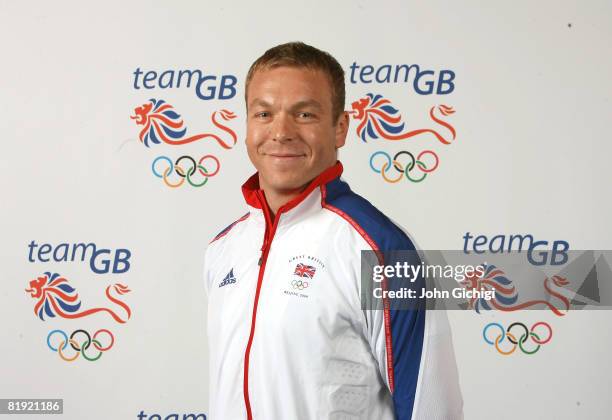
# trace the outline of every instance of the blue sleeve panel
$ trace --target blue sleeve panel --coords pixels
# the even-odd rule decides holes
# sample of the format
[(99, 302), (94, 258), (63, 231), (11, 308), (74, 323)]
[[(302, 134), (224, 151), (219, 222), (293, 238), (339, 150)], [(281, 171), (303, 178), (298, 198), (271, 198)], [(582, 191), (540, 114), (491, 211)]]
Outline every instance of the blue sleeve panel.
[[(392, 306), (390, 311), (394, 384), (392, 393), (397, 420), (406, 420), (411, 418), (413, 409), (418, 381), (424, 333), (426, 311), (424, 299), (420, 299), (412, 309), (394, 309)], [(332, 181), (326, 185), (326, 203), (342, 211), (356, 222), (376, 244), (379, 250), (386, 253), (396, 250), (415, 250), (413, 243), (402, 230), (364, 198), (352, 192), (347, 184), (338, 178)], [(405, 280), (395, 279), (388, 279), (388, 290), (394, 290), (406, 285)], [(420, 292), (424, 284), (424, 280), (422, 275), (410, 286)], [(420, 260), (414, 251), (410, 263), (420, 265)], [(385, 261), (385, 264), (395, 264), (395, 261)]]
[(221, 231), (211, 240), (211, 243), (226, 235), (235, 225), (244, 220), (251, 214), (247, 212), (247, 213), (235, 221), (233, 222)]

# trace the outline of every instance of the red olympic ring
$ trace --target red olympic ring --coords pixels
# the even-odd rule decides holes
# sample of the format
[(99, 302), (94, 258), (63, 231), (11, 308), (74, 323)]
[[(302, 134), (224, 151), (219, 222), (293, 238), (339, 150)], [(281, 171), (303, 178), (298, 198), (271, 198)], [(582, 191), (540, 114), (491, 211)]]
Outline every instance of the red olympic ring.
[(94, 347), (100, 351), (105, 351), (111, 349), (114, 344), (114, 337), (112, 333), (109, 330), (105, 329), (100, 329), (94, 334), (93, 339), (94, 340), (95, 340), (98, 335), (99, 334), (103, 332), (107, 333), (110, 337), (111, 340), (109, 345), (106, 347), (100, 347), (95, 341), (93, 341)]
[[(437, 168), (439, 164), (439, 160), (436, 154), (431, 150), (424, 150), (417, 156), (417, 164), (423, 172), (428, 173), (432, 172)], [(435, 164), (431, 169), (427, 169), (423, 163), (419, 162), (418, 161), (421, 161), (421, 157), (426, 154), (431, 154), (435, 159)]]
[(549, 331), (549, 335), (547, 339), (545, 340), (540, 340), (537, 338), (532, 338), (532, 340), (538, 344), (545, 344), (551, 340), (552, 338), (552, 329), (548, 323), (542, 321), (535, 323), (531, 328), (529, 332), (534, 333), (535, 328), (540, 325), (541, 325), (545, 326), (548, 330)]
[(203, 155), (198, 162), (198, 165), (202, 165), (203, 167), (202, 162), (207, 158), (209, 158), (214, 160), (217, 166), (215, 171), (211, 173), (206, 173), (201, 169), (198, 168), (199, 171), (203, 176), (210, 177), (214, 176), (219, 172), (220, 168), (220, 164), (219, 159), (212, 155)]

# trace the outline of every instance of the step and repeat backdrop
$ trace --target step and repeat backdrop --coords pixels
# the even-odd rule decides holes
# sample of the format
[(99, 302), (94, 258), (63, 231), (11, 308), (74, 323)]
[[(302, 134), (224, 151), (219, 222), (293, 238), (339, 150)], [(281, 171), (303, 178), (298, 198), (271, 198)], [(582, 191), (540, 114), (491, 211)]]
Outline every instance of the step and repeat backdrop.
[[(208, 412), (206, 304), (202, 275), (203, 253), (210, 239), (247, 209), (239, 187), (254, 171), (245, 150), (244, 78), (251, 63), (269, 47), (289, 41), (301, 40), (334, 54), (346, 72), (347, 108), (351, 113), (349, 137), (340, 155), (349, 184), (408, 231), (421, 249), (501, 253), (538, 243), (541, 249), (603, 250), (612, 248), (610, 183), (612, 71), (612, 7), (609, 2), (468, 2), (345, 1), (177, 2), (8, 2), (0, 2), (1, 173), (0, 399), (63, 399), (63, 419), (204, 419)], [(602, 310), (558, 311), (497, 311), (473, 307), (449, 313), (467, 419), (603, 419), (611, 417), (610, 311)], [(502, 337), (513, 323), (521, 323), (538, 337), (518, 349)], [(609, 274), (609, 263), (594, 256), (588, 270)]]

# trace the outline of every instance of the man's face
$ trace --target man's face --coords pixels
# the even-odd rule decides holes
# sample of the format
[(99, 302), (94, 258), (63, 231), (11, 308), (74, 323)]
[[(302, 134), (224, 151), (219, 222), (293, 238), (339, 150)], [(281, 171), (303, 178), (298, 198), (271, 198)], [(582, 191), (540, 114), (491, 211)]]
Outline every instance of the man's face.
[(259, 70), (252, 77), (247, 94), (247, 131), (246, 146), (251, 161), (259, 172), (260, 187), (265, 190), (280, 193), (291, 193), (304, 187), (313, 179), (336, 162), (336, 149), (344, 145), (348, 128), (348, 114), (344, 111), (337, 120), (333, 122), (331, 88), (329, 79), (322, 71), (304, 68), (284, 67)]

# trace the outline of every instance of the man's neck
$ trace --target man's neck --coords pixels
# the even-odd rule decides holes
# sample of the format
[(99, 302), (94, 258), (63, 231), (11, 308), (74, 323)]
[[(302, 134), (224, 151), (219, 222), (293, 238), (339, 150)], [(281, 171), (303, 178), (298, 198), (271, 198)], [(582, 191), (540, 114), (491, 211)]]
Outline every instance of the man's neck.
[(273, 219), (281, 207), (297, 197), (319, 176), (323, 173), (336, 165), (337, 161), (335, 161), (331, 165), (314, 178), (309, 181), (300, 187), (295, 189), (290, 189), (282, 190), (273, 188), (264, 181), (260, 176), (258, 180), (259, 182), (259, 188), (264, 191), (266, 200), (270, 210)]
[(261, 186), (265, 194), (266, 200), (270, 209), (272, 218), (274, 218), (280, 208), (281, 207), (295, 198), (310, 184), (308, 183), (298, 189), (292, 190), (279, 191), (271, 188), (266, 188), (266, 186)]

